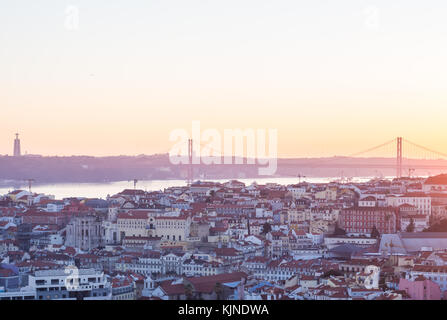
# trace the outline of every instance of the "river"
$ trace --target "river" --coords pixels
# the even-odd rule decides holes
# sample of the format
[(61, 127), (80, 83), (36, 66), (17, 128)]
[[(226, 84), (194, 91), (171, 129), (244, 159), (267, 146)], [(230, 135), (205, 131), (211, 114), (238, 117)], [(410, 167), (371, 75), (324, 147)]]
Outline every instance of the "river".
[[(124, 190), (133, 188), (133, 181), (118, 181), (120, 182), (102, 183), (62, 183), (34, 185), (32, 191), (36, 193), (41, 193), (53, 195), (58, 199), (70, 197), (102, 198), (105, 199), (109, 195), (114, 195)], [(137, 182), (137, 189), (152, 191), (156, 191), (175, 186), (186, 186), (185, 180), (148, 180)], [(255, 181), (259, 184), (274, 183), (285, 185), (295, 184), (299, 182), (299, 178), (293, 177), (286, 177), (280, 178), (275, 177), (271, 178), (243, 179), (237, 179), (249, 185)], [(332, 177), (328, 178), (314, 177), (316, 178), (307, 178), (300, 180), (312, 183), (326, 183), (336, 180)], [(0, 187), (0, 195), (6, 194), (10, 191), (14, 190), (17, 186), (17, 182), (15, 183), (11, 182), (10, 187)], [(364, 182), (370, 180), (372, 177), (358, 177), (351, 180), (353, 182)], [(20, 189), (27, 189), (28, 185), (21, 185)], [(227, 179), (219, 180), (212, 181), (223, 182), (229, 181)]]

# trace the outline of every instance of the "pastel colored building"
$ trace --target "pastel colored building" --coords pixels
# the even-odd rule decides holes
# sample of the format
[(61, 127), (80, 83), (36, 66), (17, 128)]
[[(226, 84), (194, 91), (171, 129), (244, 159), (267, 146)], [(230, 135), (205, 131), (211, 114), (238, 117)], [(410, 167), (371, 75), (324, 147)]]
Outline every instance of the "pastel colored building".
[(418, 276), (414, 281), (406, 279), (400, 279), (399, 284), (399, 290), (404, 290), (409, 295), (412, 300), (441, 300), (441, 290), (438, 284), (422, 276)]

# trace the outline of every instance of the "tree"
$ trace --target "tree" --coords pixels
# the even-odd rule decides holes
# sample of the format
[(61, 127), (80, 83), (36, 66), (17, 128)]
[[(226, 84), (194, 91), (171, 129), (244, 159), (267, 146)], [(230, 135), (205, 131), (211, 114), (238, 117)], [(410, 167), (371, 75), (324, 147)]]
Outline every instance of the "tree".
[(406, 229), (406, 232), (414, 232), (415, 228), (414, 219), (412, 218), (410, 218), (410, 222)]
[(387, 226), (388, 233), (392, 233), (390, 231), (390, 225), (389, 220), (391, 219), (391, 215), (390, 214), (386, 214), (385, 217), (385, 221), (387, 225)]
[(427, 232), (447, 232), (447, 219), (444, 219), (439, 222), (429, 227), (422, 231)]
[(224, 291), (224, 289), (221, 283), (218, 282), (215, 284), (214, 291), (216, 294), (217, 301), (218, 300), (222, 300), (222, 296)]
[(262, 234), (264, 234), (264, 235), (270, 232), (271, 232), (272, 229), (270, 224), (267, 222), (263, 225), (262, 230)]
[(342, 236), (346, 235), (346, 231), (338, 226), (338, 223), (335, 224), (334, 235)]
[(193, 288), (191, 284), (189, 283), (184, 286), (185, 293), (186, 299), (187, 300), (192, 300), (193, 296)]
[(374, 225), (372, 230), (371, 233), (371, 238), (380, 238), (380, 234), (375, 225)]
[(429, 226), (433, 225), (435, 220), (434, 221), (434, 217), (435, 216), (431, 215), (429, 217)]

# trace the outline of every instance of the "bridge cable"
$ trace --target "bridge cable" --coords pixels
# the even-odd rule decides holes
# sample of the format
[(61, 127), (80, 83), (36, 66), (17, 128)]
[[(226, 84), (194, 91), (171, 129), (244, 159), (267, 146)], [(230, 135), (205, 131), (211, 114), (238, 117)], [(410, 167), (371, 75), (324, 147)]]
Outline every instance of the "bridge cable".
[(429, 148), (425, 147), (410, 141), (406, 139), (404, 139), (405, 142), (413, 146), (428, 152), (434, 154), (442, 156), (446, 158), (447, 158), (447, 154), (433, 150)]

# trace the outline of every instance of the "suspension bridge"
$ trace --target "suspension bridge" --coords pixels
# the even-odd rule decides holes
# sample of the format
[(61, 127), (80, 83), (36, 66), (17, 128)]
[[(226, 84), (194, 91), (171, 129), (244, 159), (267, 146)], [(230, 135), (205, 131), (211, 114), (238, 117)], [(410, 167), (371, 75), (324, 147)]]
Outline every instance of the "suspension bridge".
[[(395, 168), (397, 178), (402, 178), (404, 170), (410, 172), (423, 169), (430, 170), (447, 170), (447, 154), (432, 149), (403, 138), (404, 137), (398, 137), (381, 144), (346, 156), (322, 159), (318, 159), (314, 161), (310, 161), (307, 165), (314, 168), (322, 167), (331, 168), (382, 168), (391, 169)], [(348, 159), (356, 159), (362, 161), (345, 161)]]
[[(395, 171), (395, 178), (402, 178), (405, 171), (409, 176), (416, 171), (420, 172), (424, 170), (447, 171), (447, 154), (421, 145), (401, 137), (398, 137), (391, 140), (358, 152), (345, 156), (338, 156), (330, 158), (300, 159), (278, 159), (278, 168), (282, 168), (282, 172), (297, 172), (296, 169), (326, 169), (373, 169), (389, 171)], [(192, 183), (194, 175), (194, 168), (199, 168), (195, 165), (192, 165), (193, 147), (193, 139), (188, 139), (188, 149), (189, 165), (187, 167), (187, 178), (188, 184)]]

